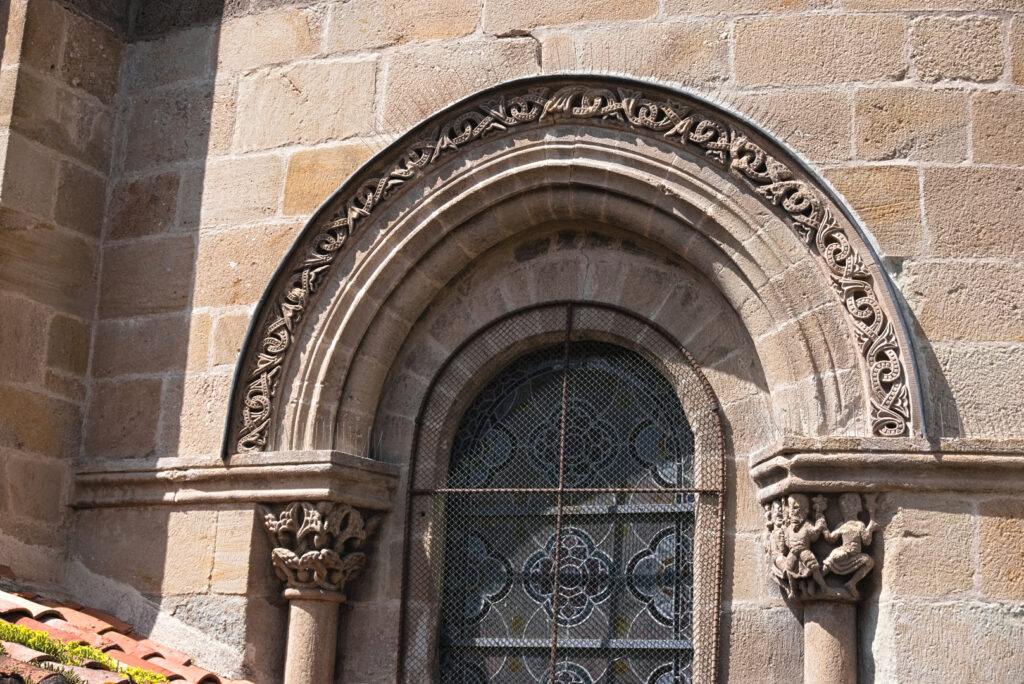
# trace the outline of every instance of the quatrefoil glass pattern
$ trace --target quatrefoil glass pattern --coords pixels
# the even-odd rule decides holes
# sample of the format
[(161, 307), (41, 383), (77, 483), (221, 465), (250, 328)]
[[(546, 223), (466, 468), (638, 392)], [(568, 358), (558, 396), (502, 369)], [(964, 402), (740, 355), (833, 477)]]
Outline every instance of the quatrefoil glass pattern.
[(519, 357), (480, 391), (463, 415), (455, 436), (446, 484), (435, 499), (443, 517), (444, 541), (438, 665), (441, 682), (540, 682), (562, 684), (595, 684), (599, 682), (675, 683), (689, 681), (692, 652), (692, 542), (696, 500), (693, 488), (694, 437), (674, 388), (650, 361), (634, 352), (604, 342), (575, 342), (544, 348)]

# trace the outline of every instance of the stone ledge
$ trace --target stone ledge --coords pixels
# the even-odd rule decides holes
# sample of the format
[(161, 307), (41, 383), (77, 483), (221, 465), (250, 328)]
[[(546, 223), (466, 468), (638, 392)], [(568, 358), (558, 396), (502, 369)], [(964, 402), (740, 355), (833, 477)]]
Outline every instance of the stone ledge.
[(113, 460), (80, 464), (76, 469), (72, 506), (78, 508), (254, 502), (268, 503), (302, 500), (335, 501), (371, 510), (390, 510), (400, 471), (397, 466), (332, 450), (312, 450), (239, 454), (223, 464), (179, 459)]
[(802, 450), (789, 447), (751, 467), (750, 473), (757, 487), (757, 500), (762, 503), (791, 492), (827, 492), (910, 490), (922, 491), (989, 492), (1024, 492), (1024, 446), (1018, 441), (997, 446), (983, 442), (975, 444), (961, 439), (954, 445), (943, 445), (942, 451), (903, 440), (886, 450), (867, 447), (861, 450), (819, 448), (811, 450)]

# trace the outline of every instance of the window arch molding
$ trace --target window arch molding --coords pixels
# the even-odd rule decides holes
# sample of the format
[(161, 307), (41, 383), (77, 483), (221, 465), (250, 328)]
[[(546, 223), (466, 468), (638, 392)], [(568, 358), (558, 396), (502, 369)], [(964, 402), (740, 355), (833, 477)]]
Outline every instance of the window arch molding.
[(693, 682), (714, 682), (718, 663), (725, 503), (726, 497), (725, 444), (717, 396), (693, 358), (669, 332), (629, 310), (590, 302), (550, 302), (509, 312), (467, 338), (436, 373), (420, 407), (409, 466), (410, 477), (406, 505), (401, 632), (403, 652), (399, 668), (409, 682), (436, 668), (440, 586), (424, 586), (414, 580), (437, 575), (445, 560), (437, 558), (439, 546), (420, 545), (443, 534), (442, 523), (436, 511), (436, 492), (443, 489), (453, 442), (467, 408), (475, 401), (481, 390), (513, 362), (529, 352), (567, 342), (604, 343), (636, 353), (670, 384), (693, 433), (693, 479), (690, 485), (696, 492), (692, 561), (692, 641), (694, 645)]
[[(743, 118), (692, 95), (659, 85), (617, 77), (554, 76), (529, 78), (500, 85), (468, 98), (427, 120), (380, 153), (336, 192), (310, 221), (277, 272), (257, 312), (237, 369), (224, 452), (337, 447), (333, 427), (341, 410), (335, 395), (343, 390), (352, 357), (337, 359), (359, 344), (381, 303), (396, 292), (400, 280), (447, 234), (517, 196), (525, 207), (534, 194), (533, 222), (595, 211), (601, 219), (622, 210), (612, 205), (623, 199), (645, 205), (644, 220), (674, 224), (665, 242), (702, 268), (754, 328), (757, 316), (778, 322), (832, 306), (837, 323), (818, 322), (821, 333), (804, 333), (806, 361), (786, 360), (822, 375), (835, 366), (836, 348), (843, 346), (858, 368), (859, 388), (844, 380), (854, 395), (831, 399), (819, 393), (819, 404), (860, 402), (863, 425), (856, 429), (840, 427), (827, 415), (822, 425), (785, 428), (796, 433), (912, 436), (923, 434), (914, 354), (890, 285), (864, 233), (838, 198), (794, 155)], [(591, 192), (602, 192), (611, 199), (581, 208)], [(467, 237), (470, 252), (481, 248), (478, 234)], [(774, 351), (786, 358), (786, 344), (775, 342)], [(826, 350), (811, 337), (827, 335)], [(780, 386), (796, 380), (780, 377)], [(775, 353), (763, 348), (762, 359)]]

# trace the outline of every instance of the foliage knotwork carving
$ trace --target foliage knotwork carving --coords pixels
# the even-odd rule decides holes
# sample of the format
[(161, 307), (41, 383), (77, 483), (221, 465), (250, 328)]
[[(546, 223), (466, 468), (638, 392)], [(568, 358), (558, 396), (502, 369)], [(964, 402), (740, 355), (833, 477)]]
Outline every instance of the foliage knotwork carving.
[(318, 590), (343, 594), (346, 584), (360, 573), (366, 562), (366, 555), (361, 549), (366, 539), (376, 528), (379, 518), (371, 518), (368, 523), (358, 510), (345, 504), (326, 502), (295, 502), (288, 505), (278, 514), (263, 506), (265, 527), (270, 537), (273, 548), (271, 555), (276, 575), (285, 583), (286, 589)]
[(297, 256), (285, 287), (276, 295), (271, 312), (259, 332), (258, 353), (244, 361), (242, 380), (245, 384), (236, 449), (240, 452), (260, 451), (266, 446), (275, 392), (298, 326), (336, 257), (360, 222), (399, 188), (421, 175), (429, 165), (477, 140), (509, 133), (521, 126), (596, 119), (603, 125), (659, 134), (674, 145), (697, 152), (750, 187), (764, 202), (782, 210), (793, 228), (826, 267), (836, 293), (852, 321), (867, 368), (873, 433), (882, 436), (908, 435), (912, 410), (904, 357), (895, 328), (876, 296), (874, 278), (827, 206), (825, 196), (736, 127), (690, 105), (626, 88), (611, 89), (576, 83), (559, 89), (522, 87), (521, 91), (493, 95), (491, 100), (472, 105), (426, 137), (408, 147), (386, 174), (360, 185), (335, 211), (320, 218), (319, 231)]

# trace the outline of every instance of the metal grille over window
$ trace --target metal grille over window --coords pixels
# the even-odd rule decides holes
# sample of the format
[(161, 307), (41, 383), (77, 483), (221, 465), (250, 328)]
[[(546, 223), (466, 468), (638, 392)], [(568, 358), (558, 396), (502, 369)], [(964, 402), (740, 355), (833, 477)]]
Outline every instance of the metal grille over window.
[[(410, 508), (411, 540), (407, 557), (403, 668), (404, 680), (467, 684), (481, 682), (625, 683), (664, 684), (714, 680), (720, 583), (722, 483), (721, 439), (715, 408), (706, 384), (688, 390), (705, 401), (685, 402), (681, 385), (704, 380), (677, 347), (676, 358), (653, 359), (592, 332), (610, 326), (598, 319), (612, 314), (593, 306), (563, 305), (519, 321), (549, 328), (531, 335), (510, 320), (498, 325), (484, 344), (470, 345), (461, 353), (465, 367), (477, 366), (496, 346), (508, 348), (509, 362), (462, 409), (457, 398), (438, 403), (459, 409), (447, 444), (440, 411), (426, 413), (421, 442), (448, 450), (450, 459), (436, 458), (436, 468), (416, 467)], [(694, 434), (711, 430), (711, 453), (703, 453)], [(563, 316), (562, 330), (551, 331), (552, 314)], [(512, 341), (534, 337), (526, 352)], [(442, 380), (433, 393), (446, 391)]]

